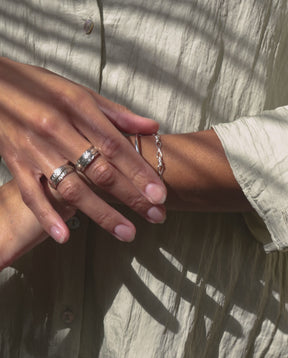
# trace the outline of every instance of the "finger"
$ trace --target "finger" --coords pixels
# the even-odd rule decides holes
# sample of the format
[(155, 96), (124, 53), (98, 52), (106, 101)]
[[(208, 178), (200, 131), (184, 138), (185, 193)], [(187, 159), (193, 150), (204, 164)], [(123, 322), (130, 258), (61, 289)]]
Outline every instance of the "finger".
[(53, 190), (49, 184), (47, 179), (43, 176), (42, 176), (41, 180), (40, 180), (44, 190), (44, 192), (50, 202), (57, 213), (59, 213), (62, 218), (65, 222), (69, 219), (75, 214), (77, 210), (68, 205), (67, 204), (56, 190)]
[(153, 204), (163, 204), (166, 199), (166, 189), (163, 183), (155, 172), (145, 160), (139, 156), (124, 136), (123, 137), (115, 127), (95, 105), (94, 101), (88, 98), (81, 101), (77, 109), (79, 116), (82, 116), (82, 120), (71, 119), (76, 127), (100, 152), (104, 157), (110, 163), (126, 176), (139, 192), (143, 195)]
[(159, 129), (159, 124), (155, 120), (145, 117), (140, 116), (134, 113), (128, 109), (124, 106), (113, 102), (107, 99), (92, 91), (91, 91), (94, 98), (99, 108), (106, 116), (118, 129), (127, 133), (133, 134), (137, 133), (142, 134), (151, 134), (156, 133)]
[(43, 188), (40, 181), (40, 176), (38, 179), (33, 173), (22, 168), (15, 177), (22, 197), (23, 202), (27, 205), (34, 214), (43, 228), (52, 238), (59, 243), (65, 243), (69, 238), (69, 230), (63, 219), (61, 217), (55, 210), (48, 200), (46, 196)]
[(124, 176), (101, 156), (98, 156), (87, 168), (85, 171), (85, 175), (99, 188), (112, 195), (126, 205), (150, 222), (155, 223), (161, 223), (165, 221), (166, 215), (166, 211), (163, 205), (154, 206), (137, 191)]
[(62, 180), (57, 188), (58, 191), (64, 200), (70, 205), (79, 209), (105, 230), (120, 240), (129, 242), (133, 240), (135, 236), (136, 230), (133, 224), (117, 211), (96, 195), (79, 177), (75, 172)]
[[(89, 166), (85, 173), (90, 180), (97, 186), (101, 188), (131, 208), (149, 221), (155, 223), (163, 222), (165, 218), (165, 210), (163, 206), (155, 207), (139, 193), (123, 175), (113, 166), (106, 161), (103, 157), (99, 157)], [(49, 143), (43, 143), (33, 140), (40, 150), (36, 151), (31, 159), (34, 164), (38, 163), (37, 167), (41, 173), (44, 172), (48, 179), (55, 168), (55, 163), (63, 163), (67, 162), (66, 158), (75, 163), (79, 157), (79, 153), (84, 152), (83, 148), (87, 149), (91, 144), (71, 126), (64, 126), (61, 121), (57, 126), (46, 123), (47, 132), (49, 127), (50, 136), (54, 130), (54, 135), (61, 144), (59, 149), (64, 155), (63, 157), (58, 154), (54, 146), (53, 149)], [(66, 148), (63, 138), (69, 138), (69, 146)], [(91, 217), (92, 213), (87, 212), (87, 215)], [(43, 153), (49, 153), (49, 155), (44, 155)], [(61, 132), (66, 133), (65, 137)]]
[[(66, 203), (75, 208), (79, 209), (105, 230), (107, 231), (122, 241), (132, 241), (135, 236), (136, 230), (133, 224), (117, 211), (96, 195), (78, 175), (77, 176), (76, 171), (67, 173), (57, 184), (56, 189)], [(57, 168), (61, 167), (66, 162), (60, 155), (55, 161), (56, 162), (46, 160), (46, 165), (43, 171), (46, 178), (50, 178)], [(45, 163), (45, 156), (41, 160), (41, 155), (39, 152), (37, 159), (39, 163)], [(56, 183), (53, 179), (52, 182)]]
[[(40, 167), (45, 163), (46, 169), (33, 172), (27, 172), (22, 168), (15, 171), (20, 184), (19, 187), (24, 202), (32, 211), (46, 232), (61, 244), (69, 239), (69, 231), (63, 220), (48, 201), (40, 182), (41, 172), (46, 178), (50, 178), (55, 169), (61, 166), (58, 164), (66, 161), (61, 157), (55, 160), (57, 156), (54, 151), (51, 155), (54, 159), (56, 164), (49, 158), (41, 154), (43, 151), (38, 151), (34, 158), (36, 167)], [(123, 216), (94, 194), (75, 172), (65, 177), (58, 186), (57, 189), (66, 204), (69, 203), (69, 207), (77, 208), (86, 214), (103, 228), (122, 241), (133, 241), (136, 231), (134, 225)], [(44, 152), (49, 154), (49, 150), (43, 145)]]
[[(137, 154), (128, 142), (98, 108), (93, 98), (82, 91), (73, 92), (70, 87), (65, 96), (70, 99), (66, 101), (74, 108), (73, 117), (71, 111), (69, 120), (67, 120), (69, 113), (65, 113), (66, 121), (56, 110), (51, 114), (45, 111), (37, 128), (37, 135), (34, 135), (33, 141), (38, 135), (40, 143), (33, 144), (38, 148), (43, 141), (44, 136), (46, 142), (54, 145), (58, 148), (63, 147), (59, 152), (66, 158), (71, 159), (67, 154), (72, 142), (76, 147), (81, 145), (85, 138), (78, 134), (77, 130), (99, 149), (105, 158), (109, 162), (126, 176), (139, 192), (147, 198), (152, 204), (162, 204), (166, 198), (166, 188), (152, 168), (141, 158)], [(55, 152), (55, 148), (46, 152), (50, 155), (42, 160), (48, 160), (52, 153)], [(77, 139), (75, 133), (83, 140)], [(73, 124), (77, 129), (73, 128)]]
[[(157, 207), (152, 205), (147, 199), (145, 199), (117, 169), (100, 156), (90, 164), (85, 171), (85, 175), (98, 187), (104, 190), (108, 193), (112, 195), (149, 221), (155, 223), (163, 222), (165, 219), (165, 208), (162, 206)], [(65, 129), (66, 135), (69, 139), (69, 147), (62, 146), (64, 147), (59, 149), (70, 161), (75, 163), (79, 157), (79, 154), (84, 152), (83, 148), (87, 149), (92, 145), (71, 126)], [(34, 161), (45, 165), (45, 167), (54, 168), (54, 162), (64, 163), (66, 161), (64, 157), (61, 160), (56, 158), (47, 144), (44, 149), (42, 144), (42, 152), (50, 153), (50, 157), (42, 157), (38, 151), (34, 159)], [(56, 136), (60, 133), (60, 137), (63, 138), (59, 125)], [(72, 147), (70, 143), (73, 143)], [(82, 145), (82, 150), (80, 149)]]
[(117, 103), (113, 102), (106, 98), (100, 95), (94, 91), (83, 86), (80, 86), (85, 90), (89, 92), (93, 97), (99, 108), (114, 125), (120, 130), (130, 134), (137, 134), (135, 133), (144, 134), (151, 134), (156, 133), (159, 129), (159, 124), (154, 120), (146, 117), (140, 116), (134, 113), (124, 106)]

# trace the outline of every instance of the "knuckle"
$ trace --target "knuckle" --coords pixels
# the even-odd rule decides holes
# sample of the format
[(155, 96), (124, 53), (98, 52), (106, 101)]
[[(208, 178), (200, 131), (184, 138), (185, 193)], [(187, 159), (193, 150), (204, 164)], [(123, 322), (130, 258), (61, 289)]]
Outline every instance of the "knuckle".
[(53, 136), (58, 132), (59, 128), (59, 122), (56, 117), (56, 116), (50, 113), (49, 114), (45, 113), (42, 113), (38, 118), (36, 126), (37, 126), (37, 132), (41, 135), (46, 137), (48, 136), (49, 137)]
[(110, 215), (107, 213), (103, 212), (99, 212), (96, 219), (97, 224), (103, 228), (103, 229), (110, 230), (112, 219), (111, 215)]
[(59, 184), (58, 189), (63, 199), (71, 205), (73, 205), (80, 201), (81, 195), (81, 184), (76, 182), (77, 183), (75, 183), (68, 178), (67, 177), (64, 181)]
[(73, 98), (75, 102), (73, 103), (77, 103), (77, 106), (81, 108), (86, 108), (86, 107), (90, 101), (90, 94), (84, 90), (79, 87), (73, 93), (72, 99)]
[(145, 169), (138, 167), (134, 167), (131, 171), (130, 177), (132, 178), (135, 185), (140, 186), (144, 186), (145, 182), (146, 184), (149, 177), (148, 173)]
[(107, 161), (100, 163), (101, 164), (92, 165), (90, 169), (91, 171), (91, 178), (94, 183), (95, 184), (100, 187), (105, 188), (113, 186), (115, 182), (115, 177), (113, 168)]
[(37, 214), (39, 220), (44, 221), (48, 218), (50, 214), (49, 210), (45, 208), (41, 208), (38, 214), (38, 216)]
[(139, 213), (140, 212), (146, 212), (147, 208), (151, 205), (145, 198), (139, 195), (135, 196), (128, 198), (128, 202), (127, 203), (130, 207), (130, 208)]
[(100, 146), (100, 150), (103, 155), (109, 160), (111, 160), (116, 156), (120, 149), (121, 144), (120, 143), (119, 141), (114, 139), (110, 137), (106, 137)]

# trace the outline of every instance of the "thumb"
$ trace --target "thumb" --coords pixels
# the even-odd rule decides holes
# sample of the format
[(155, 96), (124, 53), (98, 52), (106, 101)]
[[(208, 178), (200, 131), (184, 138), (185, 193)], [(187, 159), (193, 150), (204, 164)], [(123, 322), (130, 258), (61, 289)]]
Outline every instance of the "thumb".
[(159, 124), (155, 120), (148, 118), (140, 116), (132, 112), (124, 106), (113, 102), (102, 96), (92, 91), (90, 92), (94, 98), (99, 108), (114, 125), (120, 130), (130, 134), (140, 133), (143, 134), (149, 134), (156, 133), (159, 128)]

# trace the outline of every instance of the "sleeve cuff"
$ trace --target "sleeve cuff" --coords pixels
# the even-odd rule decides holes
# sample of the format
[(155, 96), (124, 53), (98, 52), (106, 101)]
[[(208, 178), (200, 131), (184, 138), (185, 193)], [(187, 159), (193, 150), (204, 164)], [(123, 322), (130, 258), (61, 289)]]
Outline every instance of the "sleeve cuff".
[[(259, 216), (263, 221), (270, 235), (272, 241), (268, 242), (263, 242), (263, 237), (258, 237), (263, 243), (265, 251), (269, 252), (277, 250), (288, 250), (288, 202), (287, 204), (288, 185), (288, 107), (281, 107), (271, 111), (266, 111), (259, 115), (248, 117), (243, 117), (231, 123), (218, 124), (213, 127), (223, 146), (226, 155), (235, 177), (247, 198)], [(259, 235), (266, 235), (263, 233)]]

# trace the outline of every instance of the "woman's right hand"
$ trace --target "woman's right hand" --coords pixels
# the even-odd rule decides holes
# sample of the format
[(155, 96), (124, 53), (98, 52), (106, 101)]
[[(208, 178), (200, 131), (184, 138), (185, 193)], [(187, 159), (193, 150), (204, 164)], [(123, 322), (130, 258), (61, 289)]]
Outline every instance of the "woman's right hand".
[[(41, 184), (42, 177), (49, 178), (55, 169), (69, 162), (75, 163), (80, 156), (92, 145), (101, 153), (87, 168), (84, 174), (94, 184), (130, 207), (151, 222), (162, 222), (165, 217), (165, 210), (163, 206), (166, 196), (166, 188), (152, 168), (136, 152), (120, 131), (131, 133), (154, 133), (159, 128), (155, 121), (135, 115), (123, 107), (106, 99), (89, 89), (74, 83), (56, 74), (42, 68), (18, 63), (4, 58), (0, 58), (0, 152), (13, 176), (16, 180), (24, 202), (33, 212), (47, 233), (60, 243), (68, 240), (69, 232), (66, 224), (50, 203)], [(79, 209), (106, 230), (121, 240), (131, 241), (136, 233), (134, 225), (92, 191), (84, 180), (75, 171), (65, 177), (57, 186), (57, 190), (62, 197), (71, 207)]]

